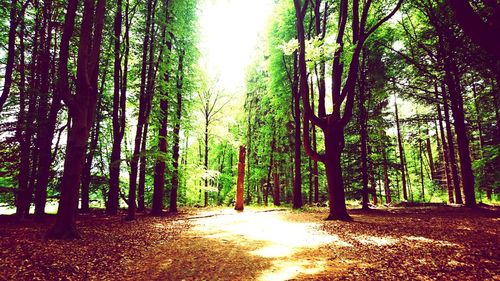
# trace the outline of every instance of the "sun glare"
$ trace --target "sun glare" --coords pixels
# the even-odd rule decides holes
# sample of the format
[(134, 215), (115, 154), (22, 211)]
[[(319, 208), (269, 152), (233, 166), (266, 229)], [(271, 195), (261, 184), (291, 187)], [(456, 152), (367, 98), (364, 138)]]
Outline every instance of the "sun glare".
[(220, 83), (219, 87), (223, 88), (227, 91), (233, 93), (242, 93), (245, 86), (245, 71), (252, 58), (259, 39), (259, 34), (263, 35), (266, 31), (266, 24), (271, 13), (273, 5), (272, 0), (204, 0), (200, 7), (199, 23), (200, 29), (200, 49), (202, 56), (200, 59), (200, 65), (212, 78)]

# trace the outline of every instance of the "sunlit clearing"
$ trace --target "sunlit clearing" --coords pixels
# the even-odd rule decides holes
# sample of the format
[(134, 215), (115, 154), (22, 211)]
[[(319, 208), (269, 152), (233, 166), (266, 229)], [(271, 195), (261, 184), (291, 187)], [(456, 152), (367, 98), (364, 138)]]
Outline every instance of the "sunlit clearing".
[(352, 237), (357, 240), (362, 244), (366, 245), (383, 246), (392, 245), (396, 243), (397, 241), (398, 240), (390, 237), (380, 237), (363, 235), (363, 236)]
[(243, 213), (209, 214), (214, 216), (197, 221), (193, 230), (197, 233), (204, 233), (203, 237), (211, 239), (230, 241), (235, 244), (249, 247), (249, 254), (272, 259), (272, 266), (261, 274), (260, 280), (287, 280), (301, 274), (315, 274), (325, 269), (326, 262), (314, 254), (307, 253), (327, 244), (339, 247), (353, 246), (343, 241), (336, 235), (331, 235), (318, 229), (318, 224), (289, 221), (276, 212), (252, 212), (246, 211)]
[(314, 262), (310, 261), (303, 261), (280, 262), (280, 261), (273, 262), (273, 269), (263, 272), (259, 279), (260, 280), (287, 280), (292, 279), (299, 274), (308, 274), (310, 275), (319, 273), (325, 268), (326, 262), (322, 260)]
[(413, 241), (424, 243), (427, 243), (442, 246), (461, 247), (461, 246), (455, 243), (450, 242), (446, 241), (432, 239), (424, 237), (414, 236), (403, 236), (403, 238), (408, 240)]

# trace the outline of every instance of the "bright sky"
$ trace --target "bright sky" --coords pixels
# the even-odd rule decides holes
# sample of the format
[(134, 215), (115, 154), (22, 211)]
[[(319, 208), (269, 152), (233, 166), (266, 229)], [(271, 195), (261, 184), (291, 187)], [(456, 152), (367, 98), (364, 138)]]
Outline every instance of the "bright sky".
[(201, 0), (199, 21), (200, 31), (200, 48), (201, 54), (200, 65), (212, 79), (217, 79), (219, 82), (219, 87), (223, 88), (230, 93), (235, 94), (245, 89), (245, 73), (247, 65), (251, 63), (257, 43), (259, 34), (265, 35), (268, 20), (273, 8), (273, 0)]

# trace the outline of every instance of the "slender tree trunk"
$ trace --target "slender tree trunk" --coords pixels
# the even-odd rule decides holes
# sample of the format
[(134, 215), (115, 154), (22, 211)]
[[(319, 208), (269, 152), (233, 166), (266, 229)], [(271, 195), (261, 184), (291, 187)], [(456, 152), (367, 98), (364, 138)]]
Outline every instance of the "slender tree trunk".
[(392, 201), (390, 189), (389, 180), (388, 169), (388, 165), (387, 152), (385, 147), (381, 147), (382, 154), (383, 158), (383, 169), (384, 183), (384, 187), (386, 199), (386, 204), (390, 204)]
[(136, 206), (135, 202), (137, 197), (137, 181), (139, 161), (141, 150), (142, 140), (143, 129), (147, 118), (146, 117), (148, 94), (146, 88), (146, 75), (148, 71), (148, 66), (151, 67), (152, 62), (148, 64), (148, 50), (153, 47), (151, 45), (150, 47), (151, 27), (153, 8), (156, 4), (156, 0), (148, 0), (147, 9), (147, 14), (144, 41), (142, 53), (141, 74), (139, 100), (139, 112), (138, 121), (134, 143), (134, 149), (130, 163), (129, 195), (128, 203), (129, 202), (128, 214), (127, 219), (131, 220), (135, 219)]
[(443, 83), (442, 91), (444, 106), (444, 115), (445, 119), (446, 129), (448, 144), (448, 154), (452, 177), (455, 194), (455, 202), (458, 204), (463, 204), (461, 192), (460, 187), (460, 182), (458, 174), (458, 169), (455, 154), (454, 138), (451, 129), (451, 124), (449, 116), (448, 100), (445, 88)]
[[(121, 106), (121, 99), (124, 99), (121, 82), (123, 82), (121, 78), (121, 57), (120, 55), (121, 43), (122, 9), (122, 0), (117, 0), (116, 5), (116, 12), (114, 22), (114, 75), (113, 73), (114, 81), (112, 122), (113, 128), (113, 141), (110, 164), (109, 165), (109, 186), (108, 199), (106, 209), (106, 213), (109, 215), (116, 215), (119, 205), (119, 181), (121, 161), (121, 144), (124, 133), (124, 128), (121, 123), (121, 115), (125, 114), (124, 110)], [(127, 75), (124, 71), (122, 75)]]
[(173, 170), (171, 182), (172, 186), (170, 196), (170, 202), (169, 211), (173, 213), (177, 213), (177, 200), (179, 184), (179, 152), (180, 132), (182, 113), (182, 93), (184, 73), (183, 72), (184, 50), (181, 50), (181, 53), (179, 54), (178, 73), (176, 88), (177, 88), (176, 103), (176, 119), (174, 120), (173, 141)]
[(365, 83), (366, 77), (364, 69), (365, 53), (363, 51), (363, 61), (361, 69), (360, 68), (359, 91), (358, 106), (359, 114), (360, 138), (361, 151), (360, 155), (361, 159), (360, 167), (362, 178), (362, 209), (365, 210), (369, 209), (368, 204), (369, 199), (368, 198), (368, 158), (367, 153), (368, 131), (367, 124), (368, 114), (365, 105)]
[(401, 174), (402, 183), (403, 197), (404, 201), (408, 201), (408, 197), (406, 181), (405, 169), (404, 152), (404, 148), (402, 139), (401, 135), (399, 118), (397, 102), (397, 98), (395, 95), (395, 116), (396, 122), (397, 134), (399, 153), (400, 164)]
[(238, 169), (238, 175), (236, 191), (236, 199), (235, 210), (242, 211), (243, 211), (244, 208), (243, 203), (244, 185), (245, 163), (245, 159), (246, 151), (244, 146), (240, 146), (239, 152)]
[[(454, 203), (453, 191), (452, 178), (450, 168), (450, 164), (448, 147), (442, 122), (442, 115), (440, 106), (438, 105), (437, 107), (439, 127), (440, 137), (441, 135), (441, 141), (442, 151), (444, 163), (444, 172), (445, 174), (448, 193), (448, 201), (450, 204)], [(436, 97), (437, 95), (437, 85), (436, 87)]]
[(81, 188), (81, 204), (80, 211), (83, 213), (87, 213), (90, 211), (89, 204), (89, 199), (91, 176), (92, 164), (99, 139), (102, 116), (100, 112), (102, 105), (102, 95), (104, 88), (106, 76), (106, 69), (103, 74), (102, 81), (97, 104), (97, 109), (98, 115), (95, 121), (93, 121), (94, 125), (94, 130), (92, 130), (90, 138), (90, 142), (88, 145), (86, 158), (82, 173)]
[[(208, 139), (208, 128), (209, 126), (208, 115), (205, 123), (204, 142), (205, 146), (204, 147), (204, 162), (205, 172), (208, 172), (208, 157), (209, 149), (208, 144), (209, 146)], [(208, 178), (205, 178), (204, 183), (205, 188), (204, 193), (204, 207), (208, 207)]]
[(30, 162), (29, 157), (31, 140), (28, 134), (29, 121), (28, 114), (29, 116), (30, 106), (26, 112), (26, 102), (31, 103), (32, 95), (27, 95), (26, 91), (25, 60), (24, 27), (24, 20), (21, 20), (20, 41), (20, 80), (19, 84), (20, 110), (18, 120), (17, 129), (20, 151), (20, 162), (18, 178), (18, 192), (16, 196), (16, 214), (19, 219), (23, 219), (28, 216), (25, 209), (27, 193), (29, 181), (29, 167)]
[(429, 166), (431, 177), (430, 179), (433, 180), (435, 177), (435, 170), (433, 157), (432, 152), (431, 143), (430, 138), (429, 131), (427, 128), (426, 135), (427, 135), (426, 142), (426, 148), (429, 162)]
[(16, 31), (17, 27), (17, 0), (12, 0), (10, 7), (10, 16), (9, 29), (8, 40), (7, 57), (7, 61), (5, 67), (4, 83), (1, 95), (0, 96), (0, 113), (1, 113), (4, 105), (9, 95), (11, 87), (12, 81), (12, 76), (14, 68), (15, 52)]
[(297, 57), (295, 54), (294, 59), (294, 76), (293, 89), (296, 89), (293, 91), (294, 107), (294, 171), (294, 175), (293, 198), (293, 208), (298, 209), (302, 207), (302, 189), (301, 166), (301, 129), (300, 122), (301, 124), (300, 113), (300, 93), (298, 90), (298, 78), (297, 61)]

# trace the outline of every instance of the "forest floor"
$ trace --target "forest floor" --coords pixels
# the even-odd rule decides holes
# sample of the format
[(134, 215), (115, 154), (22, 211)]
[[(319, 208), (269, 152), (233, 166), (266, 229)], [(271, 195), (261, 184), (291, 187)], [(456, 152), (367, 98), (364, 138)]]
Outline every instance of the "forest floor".
[(294, 211), (287, 209), (246, 209), (243, 213), (228, 209), (188, 209), (175, 216), (153, 217), (141, 214), (135, 222), (125, 222), (122, 216), (108, 217), (98, 210), (78, 217), (78, 227), (84, 238), (80, 240), (68, 241), (45, 240), (44, 235), (55, 218), (49, 218), (44, 224), (30, 221), (18, 222), (11, 216), (0, 216), (0, 280), (292, 280), (500, 280), (500, 211), (485, 207), (474, 210), (454, 207), (414, 207), (410, 208), (382, 208), (366, 212), (350, 210), (355, 222), (324, 221), (326, 208), (313, 208), (302, 211)]

